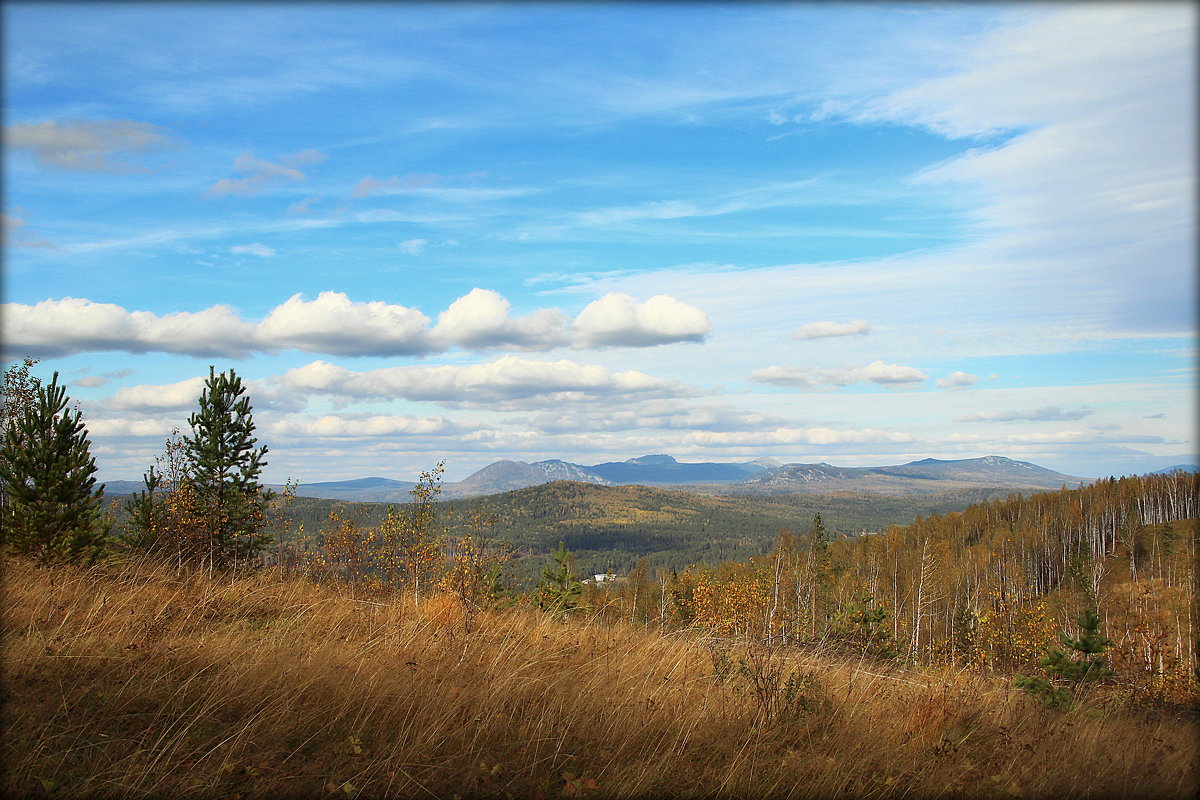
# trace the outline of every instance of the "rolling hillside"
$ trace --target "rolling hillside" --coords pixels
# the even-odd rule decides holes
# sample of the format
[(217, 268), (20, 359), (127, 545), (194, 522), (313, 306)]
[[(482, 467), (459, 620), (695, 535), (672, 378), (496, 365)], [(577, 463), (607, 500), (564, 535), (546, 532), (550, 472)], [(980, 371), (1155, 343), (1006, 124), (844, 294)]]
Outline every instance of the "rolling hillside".
[[(974, 502), (1005, 496), (1009, 492), (977, 487), (921, 496), (899, 497), (846, 493), (822, 495), (760, 496), (712, 496), (683, 491), (639, 486), (605, 486), (576, 482), (555, 482), (485, 497), (440, 502), (438, 510), (454, 535), (473, 510), (487, 509), (497, 518), (493, 536), (517, 547), (522, 554), (521, 574), (532, 578), (546, 561), (546, 554), (561, 541), (572, 551), (582, 572), (626, 572), (643, 556), (653, 565), (680, 568), (692, 563), (716, 563), (747, 558), (768, 551), (780, 530), (806, 531), (814, 515), (820, 512), (828, 529), (844, 536), (914, 521), (915, 517), (961, 509)], [(335, 506), (364, 526), (374, 526), (385, 516), (388, 504), (344, 502), (298, 497), (286, 513), (313, 536)]]

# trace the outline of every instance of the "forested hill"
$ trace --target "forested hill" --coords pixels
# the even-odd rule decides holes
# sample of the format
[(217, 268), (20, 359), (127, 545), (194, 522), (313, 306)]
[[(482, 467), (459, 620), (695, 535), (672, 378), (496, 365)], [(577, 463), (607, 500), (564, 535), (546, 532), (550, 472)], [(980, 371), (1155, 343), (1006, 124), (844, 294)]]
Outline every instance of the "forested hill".
[[(831, 531), (844, 536), (885, 529), (890, 525), (908, 523), (920, 516), (962, 509), (974, 502), (1005, 496), (1008, 492), (992, 489), (964, 489), (932, 495), (897, 497), (849, 493), (778, 496), (706, 496), (683, 491), (635, 486), (611, 486), (561, 481), (489, 496), (438, 503), (438, 513), (456, 536), (474, 510), (488, 510), (497, 520), (492, 532), (497, 539), (513, 544), (525, 555), (527, 576), (537, 573), (533, 565), (544, 563), (546, 556), (561, 540), (572, 551), (582, 572), (626, 572), (643, 556), (654, 565), (680, 569), (692, 563), (713, 563), (747, 558), (768, 551), (781, 529), (805, 530), (816, 513), (820, 513)], [(348, 502), (300, 497), (291, 502), (286, 514), (311, 534), (317, 533), (335, 507), (364, 527), (375, 527), (385, 516), (388, 504)]]

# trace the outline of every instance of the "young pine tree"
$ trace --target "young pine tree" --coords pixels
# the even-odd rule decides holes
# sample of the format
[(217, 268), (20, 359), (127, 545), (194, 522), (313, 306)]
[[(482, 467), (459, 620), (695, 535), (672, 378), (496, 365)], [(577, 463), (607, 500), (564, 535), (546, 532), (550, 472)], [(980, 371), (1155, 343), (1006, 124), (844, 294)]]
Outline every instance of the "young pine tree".
[(550, 611), (565, 612), (578, 607), (582, 593), (583, 585), (574, 567), (573, 558), (561, 541), (559, 547), (551, 553), (555, 564), (546, 566), (537, 588), (536, 597), (539, 608)]
[(250, 562), (267, 546), (269, 537), (266, 531), (266, 507), (271, 495), (262, 491), (257, 479), (265, 463), (266, 447), (257, 448), (250, 402), (241, 380), (233, 370), (217, 375), (210, 366), (210, 373), (199, 401), (199, 410), (188, 419), (193, 433), (184, 440), (187, 481), (194, 493), (207, 528), (208, 539), (207, 558), (211, 566), (235, 566)]
[(1049, 706), (1065, 710), (1070, 708), (1074, 700), (1083, 693), (1089, 684), (1102, 680), (1112, 675), (1101, 655), (1113, 642), (1099, 633), (1099, 615), (1091, 608), (1085, 608), (1077, 621), (1082, 633), (1077, 637), (1060, 636), (1062, 643), (1078, 657), (1072, 657), (1066, 651), (1054, 648), (1048, 650), (1040, 663), (1049, 675), (1050, 679), (1020, 675), (1014, 680), (1014, 686), (1033, 696), (1039, 697)]
[(29, 401), (8, 406), (11, 399), (5, 392), (6, 412), (3, 440), (0, 444), (0, 472), (2, 540), (19, 552), (34, 555), (44, 561), (57, 560), (92, 559), (102, 550), (108, 533), (108, 525), (102, 518), (100, 507), (104, 490), (95, 488), (96, 468), (86, 430), (78, 410), (69, 411), (65, 387), (59, 386), (57, 371), (48, 387), (36, 383)]

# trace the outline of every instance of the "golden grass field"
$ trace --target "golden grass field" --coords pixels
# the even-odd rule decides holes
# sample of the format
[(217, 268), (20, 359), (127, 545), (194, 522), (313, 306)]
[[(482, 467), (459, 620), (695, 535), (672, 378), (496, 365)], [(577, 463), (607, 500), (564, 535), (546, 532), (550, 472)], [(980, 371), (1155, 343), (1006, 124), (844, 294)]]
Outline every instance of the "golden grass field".
[[(1023, 798), (1192, 797), (1198, 781), (1196, 719), (1085, 705), (1066, 713), (1052, 712), (1012, 688), (1010, 678), (922, 670), (899, 671), (814, 653), (771, 652), (700, 637), (698, 633), (549, 617), (522, 606), (478, 618), (468, 634), (451, 597), (407, 600), (261, 572), (236, 578), (187, 573), (148, 563), (90, 567), (41, 567), (6, 557), (3, 562), (4, 696), (2, 789), (5, 797), (600, 797), (1019, 797)], [(791, 690), (773, 679), (802, 678)]]

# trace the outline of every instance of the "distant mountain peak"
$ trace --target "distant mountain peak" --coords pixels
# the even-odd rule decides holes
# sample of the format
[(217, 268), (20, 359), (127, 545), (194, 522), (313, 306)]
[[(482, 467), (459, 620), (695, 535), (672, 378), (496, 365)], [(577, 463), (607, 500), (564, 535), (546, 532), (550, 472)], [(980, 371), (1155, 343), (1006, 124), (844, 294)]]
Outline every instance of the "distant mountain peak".
[(750, 460), (742, 463), (753, 465), (761, 466), (765, 468), (772, 469), (782, 467), (783, 463), (772, 457), (762, 457)]
[(652, 466), (653, 465), (662, 465), (679, 463), (674, 457), (664, 454), (654, 454), (628, 459), (624, 463), (630, 464), (635, 464)]

